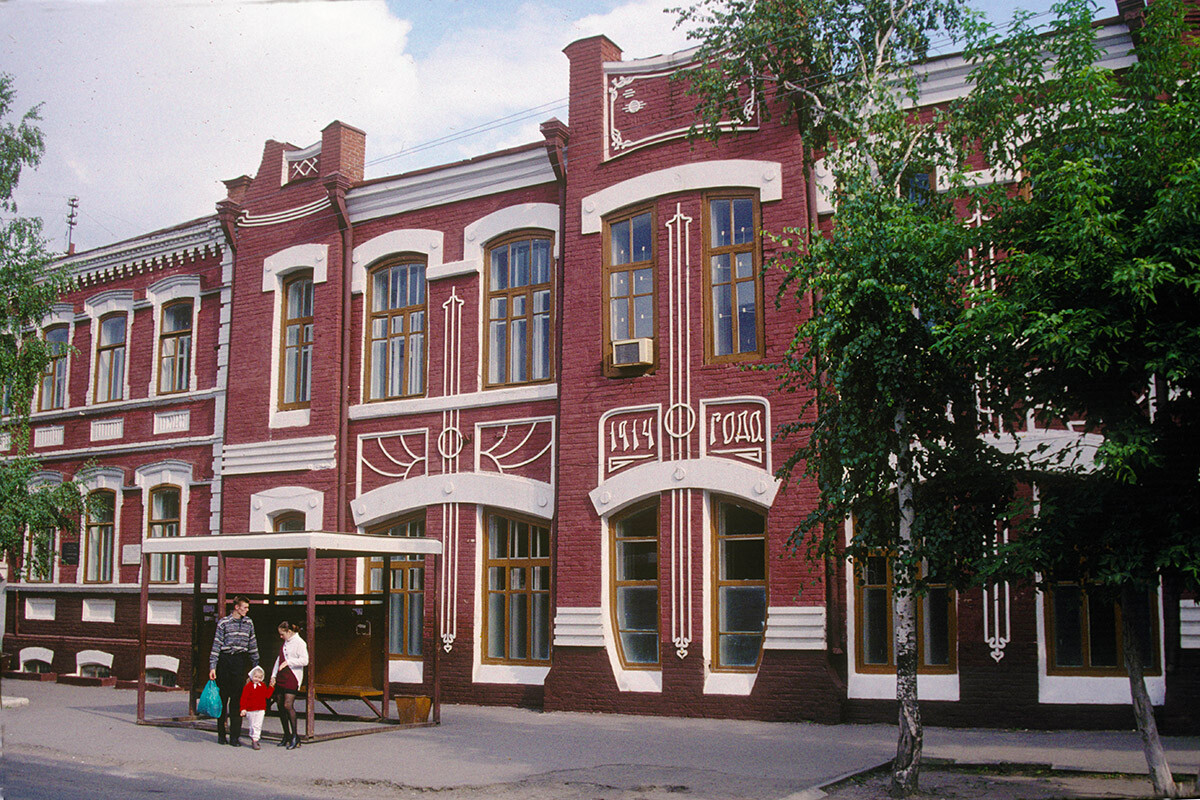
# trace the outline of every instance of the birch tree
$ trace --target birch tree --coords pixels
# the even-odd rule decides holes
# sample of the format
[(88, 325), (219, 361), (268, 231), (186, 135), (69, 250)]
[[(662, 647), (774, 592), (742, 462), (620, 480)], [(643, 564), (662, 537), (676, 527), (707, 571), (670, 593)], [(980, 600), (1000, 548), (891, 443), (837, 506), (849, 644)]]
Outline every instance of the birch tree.
[[(784, 424), (780, 433), (800, 443), (781, 473), (817, 485), (819, 502), (793, 534), (793, 545), (816, 557), (848, 557), (854, 565), (885, 555), (892, 577), (899, 734), (891, 784), (893, 795), (917, 792), (923, 736), (917, 692), (917, 599), (933, 579), (958, 585), (968, 581), (1011, 491), (997, 452), (982, 445), (970, 364), (939, 344), (963, 311), (962, 259), (969, 237), (950, 195), (937, 189), (958, 183), (961, 159), (950, 141), (938, 134), (944, 123), (937, 111), (921, 108), (921, 77), (916, 65), (977, 23), (960, 0), (903, 0), (895, 2), (825, 2), (821, 0), (710, 0), (680, 13), (700, 41), (699, 67), (681, 74), (698, 100), (698, 135), (719, 136), (723, 121), (737, 120), (749, 93), (755, 94), (761, 112), (798, 126), (811, 170), (830, 176), (833, 221), (817, 232), (805, 226), (777, 233), (779, 255), (769, 267), (786, 271), (785, 286), (778, 299), (807, 311), (780, 367), (782, 389), (807, 393), (811, 399), (800, 418)], [(854, 518), (848, 543), (843, 535), (845, 519)]]
[[(1107, 52), (1098, 40), (1090, 3), (1072, 0), (1055, 7), (1057, 19), (1047, 34), (1019, 15), (1008, 35), (987, 35), (974, 42), (966, 55), (976, 63), (974, 92), (956, 113), (961, 135), (977, 139), (988, 164), (1017, 183), (982, 192), (976, 200), (992, 219), (983, 232), (1001, 258), (987, 266), (992, 280), (980, 284), (958, 325), (960, 354), (982, 358), (976, 369), (990, 377), (980, 389), (991, 407), (1026, 413), (1032, 408), (1044, 426), (1071, 422), (1079, 437), (1055, 457), (1035, 451), (1029, 467), (1042, 496), (1037, 516), (1026, 522), (1009, 547), (1008, 569), (1017, 579), (1040, 575), (1045, 592), (1072, 585), (1091, 610), (1117, 607), (1124, 664), (1104, 665), (1128, 675), (1134, 713), (1157, 796), (1173, 796), (1177, 790), (1165, 759), (1143, 673), (1159, 657), (1149, 621), (1157, 616), (1160, 585), (1167, 604), (1178, 604), (1181, 590), (1200, 588), (1200, 49), (1185, 26), (1184, 2), (1155, 0), (1133, 36), (1134, 58)], [(1167, 670), (1180, 636), (1176, 628), (1165, 635)], [(1092, 459), (1087, 449), (1100, 441)]]

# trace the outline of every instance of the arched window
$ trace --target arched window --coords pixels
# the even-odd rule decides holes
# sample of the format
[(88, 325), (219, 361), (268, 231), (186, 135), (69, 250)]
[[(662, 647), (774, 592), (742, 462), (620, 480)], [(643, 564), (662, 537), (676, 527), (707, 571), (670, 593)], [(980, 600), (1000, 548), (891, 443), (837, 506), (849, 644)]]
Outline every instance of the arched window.
[(89, 497), (89, 507), (86, 520), (84, 551), (84, 582), (111, 582), (113, 578), (113, 562), (115, 531), (115, 492), (108, 490), (95, 490)]
[(98, 663), (88, 663), (80, 666), (79, 673), (81, 677), (96, 678), (104, 678), (111, 677), (111, 668), (106, 665)]
[(548, 381), (552, 378), (553, 255), (552, 240), (546, 235), (523, 232), (498, 240), (488, 248), (487, 297), (487, 335), (486, 339), (487, 385), (497, 386)]
[(425, 390), (426, 316), (426, 265), (423, 258), (406, 257), (398, 261), (386, 263), (372, 270), (369, 285), (368, 358), (368, 400), (391, 399), (421, 395)]
[(26, 659), (22, 665), (22, 672), (29, 673), (43, 674), (51, 672), (52, 668), (50, 663), (46, 661), (38, 659)]
[(100, 320), (96, 352), (95, 403), (102, 403), (123, 399), (126, 349), (126, 314), (122, 312), (107, 315)]
[(621, 660), (626, 667), (643, 668), (659, 665), (659, 533), (658, 506), (656, 502), (632, 510), (615, 519), (611, 525), (612, 535), (613, 624)]
[(284, 285), (284, 290), (280, 354), (281, 359), (280, 380), (280, 410), (308, 408), (310, 400), (311, 374), (314, 321), (313, 312), (313, 282), (311, 273), (303, 273), (288, 280)]
[(68, 325), (57, 325), (45, 330), (45, 339), (52, 357), (41, 377), (39, 397), (39, 412), (66, 408), (66, 391), (68, 360)]
[[(164, 485), (152, 489), (149, 496), (149, 508), (147, 534), (148, 538), (175, 537), (180, 535), (181, 504), (180, 499), (181, 493), (179, 487)], [(152, 554), (150, 564), (150, 581), (158, 583), (173, 583), (179, 580), (178, 555)]]
[(727, 670), (753, 670), (757, 667), (764, 639), (767, 603), (765, 516), (757, 511), (727, 501), (717, 500), (714, 511), (714, 542), (713, 609), (714, 639), (713, 668)]
[(165, 305), (162, 310), (161, 330), (159, 346), (158, 392), (163, 394), (187, 391), (189, 389), (192, 349), (193, 304), (191, 300), (183, 300)]
[[(391, 556), (391, 578), (386, 580), (388, 595), (388, 638), (390, 655), (399, 658), (421, 657), (423, 650), (424, 608), (424, 556), (415, 554)], [(422, 537), (426, 534), (424, 517), (411, 517), (403, 520), (387, 523), (369, 532), (373, 534), (407, 537)], [(367, 561), (367, 589), (372, 593), (384, 592), (386, 558), (373, 558)]]
[(176, 673), (166, 669), (160, 668), (146, 668), (146, 683), (167, 687), (174, 687), (176, 684)]

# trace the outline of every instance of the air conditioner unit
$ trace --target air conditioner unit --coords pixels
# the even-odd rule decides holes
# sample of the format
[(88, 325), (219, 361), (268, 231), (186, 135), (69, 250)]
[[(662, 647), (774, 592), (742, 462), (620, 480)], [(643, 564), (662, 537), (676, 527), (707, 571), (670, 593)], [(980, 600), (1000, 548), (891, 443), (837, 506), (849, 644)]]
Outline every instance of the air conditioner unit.
[(649, 338), (637, 338), (626, 340), (616, 340), (612, 342), (612, 359), (613, 365), (618, 367), (650, 365), (653, 361), (653, 340)]

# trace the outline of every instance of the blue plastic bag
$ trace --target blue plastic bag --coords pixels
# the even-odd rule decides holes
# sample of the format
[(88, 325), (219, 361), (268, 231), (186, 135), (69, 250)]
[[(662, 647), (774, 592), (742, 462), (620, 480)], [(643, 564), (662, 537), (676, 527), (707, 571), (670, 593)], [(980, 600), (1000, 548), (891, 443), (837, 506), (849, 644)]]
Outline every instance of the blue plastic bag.
[(221, 715), (222, 705), (219, 690), (214, 680), (210, 680), (201, 693), (197, 703), (197, 713), (200, 715), (217, 718)]

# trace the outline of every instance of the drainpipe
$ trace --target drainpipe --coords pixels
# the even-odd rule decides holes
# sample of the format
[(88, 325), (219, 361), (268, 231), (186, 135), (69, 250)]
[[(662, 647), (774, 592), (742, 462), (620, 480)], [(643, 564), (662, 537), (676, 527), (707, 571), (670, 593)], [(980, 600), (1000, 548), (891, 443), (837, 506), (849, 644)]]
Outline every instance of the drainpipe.
[[(339, 382), (336, 488), (337, 532), (348, 532), (348, 489), (347, 482), (353, 471), (348, 463), (352, 450), (348, 444), (349, 396), (351, 375), (350, 358), (352, 348), (350, 318), (351, 312), (351, 277), (353, 262), (353, 232), (346, 205), (345, 196), (350, 184), (349, 179), (340, 173), (336, 173), (326, 180), (324, 185), (333, 206), (342, 240), (342, 301), (339, 318), (342, 332), (340, 352), (340, 362), (341, 377)], [(345, 593), (345, 577), (342, 558), (337, 560), (337, 594)]]

